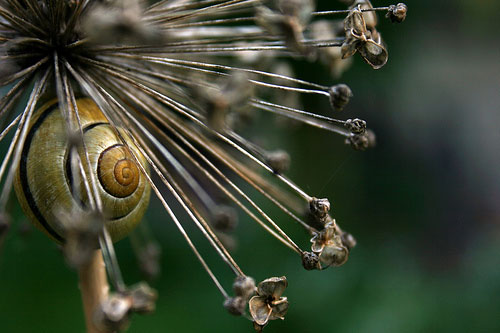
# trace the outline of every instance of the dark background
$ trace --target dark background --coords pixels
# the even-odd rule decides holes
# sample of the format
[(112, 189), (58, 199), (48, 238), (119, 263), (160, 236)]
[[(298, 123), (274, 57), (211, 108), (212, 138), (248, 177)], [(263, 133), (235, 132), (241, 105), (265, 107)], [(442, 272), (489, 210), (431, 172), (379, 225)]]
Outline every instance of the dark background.
[[(389, 49), (389, 62), (382, 70), (374, 71), (356, 56), (354, 65), (341, 79), (352, 88), (355, 96), (342, 117), (361, 117), (377, 132), (378, 147), (365, 153), (354, 152), (335, 135), (305, 127), (276, 131), (274, 122), (262, 127), (254, 136), (267, 138), (271, 146), (286, 148), (293, 158), (289, 176), (310, 194), (331, 199), (333, 215), (339, 224), (357, 238), (358, 243), (345, 266), (320, 272), (304, 271), (295, 255), (272, 239), (252, 222), (242, 216), (237, 234), (240, 243), (234, 255), (244, 270), (258, 280), (271, 276), (287, 275), (289, 286), (286, 294), (291, 304), (286, 320), (270, 323), (265, 332), (345, 332), (500, 331), (500, 293), (500, 129), (500, 45), (497, 31), (500, 3), (494, 0), (460, 1), (421, 1), (407, 1), (409, 12), (408, 20), (399, 26), (381, 19), (380, 29)], [(84, 332), (84, 322), (75, 272), (68, 269), (55, 245), (37, 231), (27, 231), (21, 214), (16, 207), (16, 221), (0, 255), (0, 332)], [(221, 305), (222, 299), (158, 203), (153, 201), (147, 217), (163, 249), (161, 278), (152, 284), (160, 293), (155, 315), (134, 317), (129, 332), (252, 332), (251, 322), (228, 315)], [(118, 257), (127, 283), (132, 284), (142, 279), (129, 242), (125, 240), (117, 244)], [(219, 263), (207, 245), (195, 234), (194, 238), (226, 286), (231, 284), (230, 272)], [(326, 84), (333, 82), (320, 67), (301, 63), (298, 76)], [(300, 231), (290, 228), (291, 235), (305, 248), (309, 240)], [(310, 106), (319, 112), (329, 112), (326, 103)], [(385, 1), (374, 1), (374, 5), (387, 5)], [(329, 0), (318, 5), (327, 9)]]

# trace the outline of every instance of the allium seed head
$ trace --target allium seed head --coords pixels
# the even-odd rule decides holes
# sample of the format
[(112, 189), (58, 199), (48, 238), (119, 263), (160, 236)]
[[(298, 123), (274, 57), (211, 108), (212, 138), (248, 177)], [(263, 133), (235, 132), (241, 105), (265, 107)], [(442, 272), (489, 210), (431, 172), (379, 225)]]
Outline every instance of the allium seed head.
[[(356, 150), (364, 150), (374, 145), (374, 135), (359, 118), (340, 120), (303, 108), (302, 96), (314, 96), (327, 110), (329, 101), (335, 110), (342, 110), (353, 95), (349, 86), (334, 82), (324, 85), (296, 77), (295, 67), (285, 62), (291, 58), (304, 63), (321, 59), (337, 77), (352, 63), (346, 59), (357, 53), (373, 68), (380, 69), (389, 57), (377, 27), (377, 11), (385, 10), (391, 20), (401, 22), (406, 18), (406, 5), (374, 8), (368, 0), (339, 1), (351, 7), (342, 10), (318, 11), (314, 0), (177, 0), (155, 1), (127, 0), (0, 0), (0, 83), (3, 93), (0, 99), (0, 140), (8, 144), (0, 166), (0, 246), (9, 224), (8, 201), (13, 186), (23, 209), (33, 224), (62, 246), (69, 265), (79, 270), (82, 284), (99, 281), (96, 298), (84, 296), (85, 309), (97, 306), (96, 318), (98, 327), (119, 331), (127, 326), (132, 312), (151, 312), (155, 309), (156, 292), (145, 284), (129, 287), (124, 283), (112, 242), (130, 233), (144, 215), (151, 191), (163, 207), (166, 218), (180, 233), (224, 299), (224, 307), (234, 314), (244, 315), (248, 308), (256, 329), (260, 330), (272, 320), (283, 319), (288, 309), (288, 299), (282, 296), (288, 283), (284, 276), (265, 279), (256, 288), (254, 280), (243, 272), (224, 244), (234, 243), (231, 233), (236, 227), (237, 214), (246, 215), (245, 223), (254, 223), (296, 254), (305, 269), (321, 269), (344, 264), (355, 244), (354, 238), (340, 229), (331, 215), (329, 200), (315, 198), (285, 175), (290, 166), (290, 155), (266, 141), (268, 132), (261, 130), (256, 140), (245, 137), (255, 125), (259, 130), (258, 113), (284, 119), (285, 132), (293, 131), (291, 124), (302, 124), (339, 135)], [(237, 278), (233, 286), (234, 296), (230, 296), (192, 240), (186, 224), (196, 226)], [(144, 224), (131, 237), (141, 268), (151, 278), (159, 273), (159, 244)], [(290, 222), (304, 229), (311, 237), (311, 251), (305, 250), (285, 232)], [(103, 269), (96, 249), (101, 250), (114, 294), (107, 294), (106, 273), (98, 281), (89, 266)], [(286, 217), (270, 210), (263, 200), (279, 209)], [(272, 132), (280, 133), (280, 127), (273, 125)]]

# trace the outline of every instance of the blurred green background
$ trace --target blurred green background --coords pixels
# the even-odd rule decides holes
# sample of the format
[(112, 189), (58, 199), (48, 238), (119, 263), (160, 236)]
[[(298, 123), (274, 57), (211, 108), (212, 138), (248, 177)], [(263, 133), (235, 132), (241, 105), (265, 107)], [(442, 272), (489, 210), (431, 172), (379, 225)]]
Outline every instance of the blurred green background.
[[(291, 153), (292, 165), (288, 175), (312, 195), (329, 198), (332, 203), (332, 212), (338, 223), (356, 237), (358, 244), (344, 266), (319, 272), (303, 271), (298, 258), (242, 215), (237, 233), (239, 245), (234, 254), (241, 267), (258, 281), (268, 277), (286, 275), (290, 284), (286, 294), (291, 304), (286, 320), (271, 322), (265, 332), (444, 332), (500, 332), (500, 129), (500, 44), (497, 32), (500, 3), (494, 0), (420, 1), (407, 1), (409, 12), (408, 20), (399, 26), (381, 19), (380, 29), (389, 49), (389, 62), (382, 70), (374, 71), (356, 56), (354, 65), (341, 79), (352, 88), (355, 96), (342, 118), (364, 118), (377, 134), (378, 147), (365, 153), (353, 152), (339, 137), (306, 127), (276, 131), (272, 122), (253, 135), (268, 138), (270, 147), (284, 148)], [(0, 332), (84, 332), (84, 322), (75, 272), (68, 269), (55, 245), (39, 232), (30, 230), (16, 207), (16, 221), (0, 254)], [(161, 278), (151, 284), (160, 292), (156, 312), (152, 316), (134, 316), (129, 332), (252, 332), (250, 321), (228, 315), (222, 306), (222, 299), (158, 203), (153, 201), (147, 217), (163, 249)], [(142, 279), (129, 242), (125, 240), (116, 245), (126, 283), (132, 284)], [(193, 236), (224, 283), (230, 286), (231, 274), (217, 259), (196, 231)], [(300, 63), (298, 76), (326, 84), (333, 82), (319, 66)], [(283, 219), (280, 223), (305, 248), (309, 245), (307, 236)], [(318, 112), (329, 112), (327, 104), (307, 105)], [(261, 202), (274, 215), (281, 216), (271, 205)], [(319, 3), (320, 8), (332, 8), (326, 0)], [(374, 5), (387, 5), (388, 1), (374, 1)]]

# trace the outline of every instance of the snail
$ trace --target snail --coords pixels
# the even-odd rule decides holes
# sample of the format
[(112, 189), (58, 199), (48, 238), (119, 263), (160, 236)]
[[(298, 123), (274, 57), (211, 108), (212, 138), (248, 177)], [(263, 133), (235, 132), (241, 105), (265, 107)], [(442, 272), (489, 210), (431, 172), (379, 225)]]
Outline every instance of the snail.
[[(57, 242), (63, 243), (65, 239), (63, 226), (57, 217), (59, 212), (84, 211), (88, 206), (88, 199), (83, 180), (80, 185), (81, 195), (74, 195), (72, 181), (80, 177), (73, 177), (66, 131), (66, 123), (61, 113), (57, 100), (52, 100), (38, 109), (31, 120), (14, 182), (14, 188), (22, 209), (35, 226)], [(128, 147), (133, 150), (135, 155), (142, 165), (147, 166), (144, 157), (132, 143), (124, 145), (97, 105), (90, 98), (80, 98), (76, 101), (83, 133), (83, 137), (92, 170), (94, 172), (99, 194), (103, 204), (105, 225), (113, 241), (123, 238), (140, 222), (148, 206), (150, 194), (150, 185), (133, 158)], [(125, 140), (130, 140), (123, 130), (117, 129)], [(81, 160), (85, 161), (82, 153)]]

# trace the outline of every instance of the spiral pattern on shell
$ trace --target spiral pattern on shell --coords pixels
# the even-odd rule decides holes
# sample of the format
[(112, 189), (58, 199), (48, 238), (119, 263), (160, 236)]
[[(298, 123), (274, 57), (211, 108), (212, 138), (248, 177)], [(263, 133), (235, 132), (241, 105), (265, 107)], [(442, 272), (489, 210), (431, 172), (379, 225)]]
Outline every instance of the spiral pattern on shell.
[[(80, 178), (73, 175), (66, 132), (66, 125), (57, 101), (53, 100), (39, 109), (31, 122), (15, 181), (16, 194), (23, 209), (33, 223), (50, 237), (59, 242), (64, 242), (64, 228), (57, 218), (57, 214), (62, 211), (84, 210), (88, 208), (88, 195), (82, 179), (76, 188), (80, 188), (79, 194), (73, 194), (73, 181)], [(143, 156), (130, 141), (124, 131), (118, 129), (120, 135), (128, 142), (125, 146), (96, 104), (90, 99), (82, 98), (77, 101), (84, 142), (92, 171), (96, 176), (99, 194), (103, 205), (106, 227), (114, 241), (124, 238), (141, 220), (149, 203), (150, 187), (132, 155), (136, 156), (142, 165), (147, 165)], [(85, 157), (81, 152), (82, 161)]]
[(97, 170), (99, 179), (102, 186), (109, 194), (119, 198), (123, 198), (132, 194), (137, 188), (139, 184), (139, 180), (140, 172), (124, 146), (116, 144), (108, 148), (101, 153), (99, 157)]

